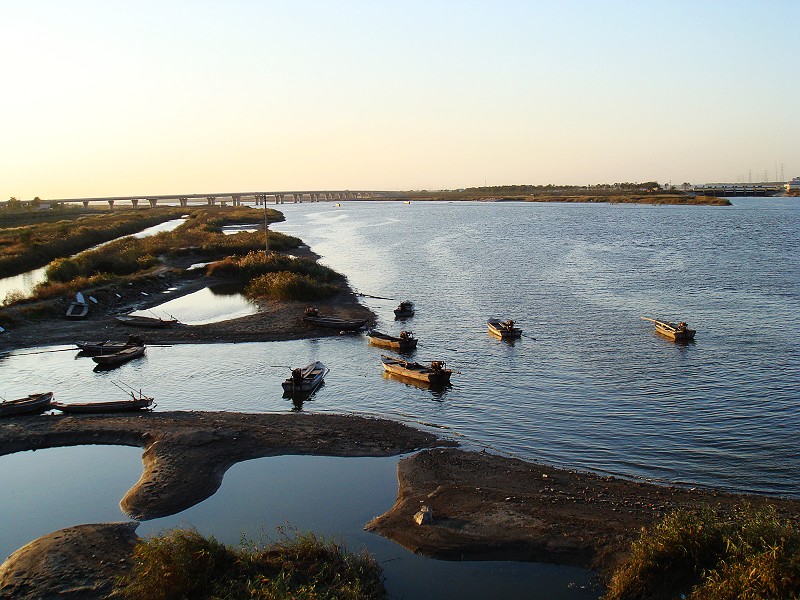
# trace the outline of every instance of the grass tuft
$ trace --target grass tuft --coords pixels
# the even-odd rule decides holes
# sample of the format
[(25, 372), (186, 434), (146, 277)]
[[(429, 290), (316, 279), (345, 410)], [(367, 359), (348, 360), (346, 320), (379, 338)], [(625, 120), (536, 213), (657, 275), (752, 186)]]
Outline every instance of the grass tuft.
[(800, 532), (795, 524), (780, 520), (772, 507), (755, 509), (747, 504), (732, 517), (725, 517), (708, 508), (696, 512), (678, 511), (669, 515), (652, 528), (643, 530), (641, 537), (633, 543), (629, 557), (613, 574), (604, 600), (631, 600), (685, 598), (690, 600), (769, 599), (781, 600), (800, 598)]
[(378, 600), (386, 597), (381, 570), (377, 563), (366, 554), (350, 554), (340, 545), (318, 538), (312, 533), (297, 534), (263, 548), (244, 542), (237, 548), (224, 545), (212, 538), (206, 538), (192, 530), (172, 530), (161, 535), (139, 542), (134, 551), (134, 566), (131, 573), (118, 581), (118, 592), (128, 600), (229, 599), (251, 598), (260, 599)]

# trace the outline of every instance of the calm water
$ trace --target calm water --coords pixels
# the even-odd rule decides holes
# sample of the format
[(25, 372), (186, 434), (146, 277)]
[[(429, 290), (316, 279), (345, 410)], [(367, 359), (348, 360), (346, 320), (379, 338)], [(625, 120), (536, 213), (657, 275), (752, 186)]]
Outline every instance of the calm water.
[[(149, 347), (145, 358), (107, 372), (93, 372), (94, 363), (61, 345), (0, 355), (0, 395), (9, 398), (52, 389), (61, 401), (119, 398), (119, 380), (156, 396), (160, 409), (280, 412), (292, 409), (279, 387), (291, 367), (319, 359), (332, 369), (324, 386), (301, 410), (386, 416), (455, 438), (467, 445), (566, 467), (738, 490), (800, 496), (799, 431), (800, 250), (797, 243), (800, 203), (787, 199), (735, 199), (731, 208), (540, 204), (362, 203), (282, 205), (287, 221), (272, 228), (301, 237), (329, 265), (345, 274), (359, 292), (392, 299), (363, 298), (378, 315), (381, 330), (413, 329), (420, 339), (416, 359), (445, 359), (456, 371), (451, 389), (436, 393), (382, 377), (378, 350), (358, 336), (284, 342)], [(640, 315), (685, 320), (698, 330), (696, 343), (682, 347), (657, 336)], [(231, 470), (222, 491), (207, 502), (222, 502), (205, 516), (206, 502), (174, 518), (200, 522), (211, 531), (233, 514), (223, 494), (242, 464)], [(489, 317), (515, 318), (526, 336), (512, 345), (488, 336), (484, 323)], [(280, 511), (261, 521), (262, 507), (236, 509), (235, 524), (217, 527), (231, 536), (280, 517)], [(376, 515), (392, 502), (397, 486), (392, 476), (373, 493), (387, 497), (365, 502)], [(259, 503), (273, 504), (272, 494), (291, 495), (292, 482), (269, 476), (276, 484), (267, 491), (248, 491)], [(320, 518), (320, 506), (293, 501), (304, 508), (290, 517), (311, 528)], [(414, 300), (418, 314), (404, 324), (394, 321), (392, 310), (404, 298)], [(478, 577), (469, 564), (445, 564), (467, 583)], [(324, 492), (337, 497), (356, 483), (337, 484), (334, 478)], [(497, 563), (495, 584), (512, 578), (505, 563)], [(540, 575), (561, 589), (562, 575), (547, 575)], [(356, 512), (344, 518), (363, 524), (369, 517)], [(317, 471), (315, 466), (296, 467), (294, 475)]]
[[(280, 384), (291, 367), (319, 359), (332, 369), (325, 386), (302, 410), (365, 413), (432, 427), (467, 444), (561, 466), (745, 491), (798, 495), (800, 487), (799, 415), (800, 261), (797, 243), (799, 203), (785, 199), (737, 199), (731, 208), (538, 204), (364, 203), (282, 205), (288, 220), (279, 229), (299, 236), (362, 292), (392, 300), (363, 299), (379, 316), (379, 328), (396, 333), (403, 325), (393, 320), (392, 310), (400, 299), (414, 299), (418, 314), (404, 325), (420, 337), (417, 359), (445, 359), (456, 371), (452, 388), (437, 394), (382, 377), (378, 351), (361, 336), (285, 342), (148, 348), (146, 358), (104, 373), (92, 373), (93, 362), (69, 352), (30, 355), (22, 351), (0, 359), (0, 393), (8, 398), (52, 388), (62, 402), (83, 397), (100, 400), (116, 393), (111, 381), (121, 380), (156, 396), (160, 409), (283, 411), (292, 407), (281, 395)], [(698, 331), (696, 343), (683, 347), (657, 336), (640, 315), (686, 319)], [(488, 336), (484, 321), (493, 316), (516, 319), (526, 335), (513, 345)]]
[[(386, 539), (363, 531), (364, 524), (393, 505), (397, 491), (396, 471), (398, 458), (343, 458), (299, 456), (281, 456), (246, 461), (235, 465), (226, 473), (220, 490), (213, 497), (176, 515), (141, 523), (136, 532), (143, 537), (176, 527), (192, 527), (223, 542), (237, 546), (242, 537), (265, 543), (296, 531), (314, 531), (317, 535), (343, 543), (350, 551), (368, 550), (381, 564), (391, 598), (457, 600), (486, 598), (587, 600), (599, 594), (591, 585), (591, 574), (582, 569), (533, 563), (437, 561), (414, 555)], [(15, 518), (0, 520), (0, 561), (33, 538), (75, 524), (126, 520), (118, 505), (120, 499), (141, 473), (141, 451), (137, 448), (106, 446), (81, 446), (20, 453), (0, 458), (0, 508)]]

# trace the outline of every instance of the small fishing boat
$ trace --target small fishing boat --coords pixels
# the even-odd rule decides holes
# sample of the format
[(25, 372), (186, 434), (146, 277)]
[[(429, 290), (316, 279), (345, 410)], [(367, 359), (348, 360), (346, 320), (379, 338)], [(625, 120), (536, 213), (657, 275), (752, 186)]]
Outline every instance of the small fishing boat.
[(145, 353), (145, 345), (139, 346), (131, 346), (114, 353), (97, 355), (92, 357), (92, 360), (101, 367), (114, 367), (144, 355)]
[(385, 371), (397, 375), (433, 384), (438, 384), (440, 385), (449, 383), (452, 371), (446, 368), (445, 362), (441, 361), (432, 361), (428, 366), (415, 362), (413, 362), (382, 355), (381, 360)]
[(513, 339), (521, 337), (522, 333), (522, 329), (515, 327), (515, 322), (512, 320), (508, 320), (502, 321), (498, 319), (490, 319), (487, 323), (489, 333), (493, 334), (503, 339)]
[(321, 361), (315, 361), (303, 368), (293, 368), (291, 374), (282, 384), (285, 396), (307, 396), (313, 393), (323, 383), (325, 375), (330, 371)]
[(66, 313), (66, 317), (70, 319), (82, 319), (86, 317), (88, 313), (89, 307), (88, 303), (81, 303), (74, 301), (69, 304)]
[(397, 319), (406, 318), (414, 316), (414, 305), (412, 301), (402, 301), (394, 311), (395, 317)]
[(307, 308), (303, 318), (304, 322), (321, 327), (337, 329), (341, 331), (356, 331), (362, 328), (366, 325), (366, 319), (346, 319), (328, 316), (323, 316), (319, 314), (318, 309), (314, 308)]
[(74, 413), (78, 414), (95, 413), (132, 412), (136, 411), (151, 410), (155, 407), (154, 398), (141, 395), (137, 396), (131, 392), (131, 399), (100, 402), (94, 402), (72, 403), (68, 404), (57, 402), (52, 402), (52, 407), (65, 413)]
[(370, 330), (367, 334), (371, 345), (383, 347), (397, 350), (406, 351), (415, 349), (418, 341), (414, 336), (413, 332), (407, 331), (401, 331), (398, 337), (393, 336), (374, 330)]
[(644, 320), (650, 321), (655, 324), (655, 330), (658, 334), (678, 342), (687, 342), (693, 340), (695, 336), (696, 330), (689, 328), (687, 323), (682, 321), (676, 323), (672, 322), (644, 317), (640, 317)]
[(135, 315), (121, 315), (116, 317), (115, 317), (118, 322), (123, 324), (137, 327), (160, 328), (170, 327), (178, 323), (178, 320), (174, 318), (166, 319), (161, 318)]
[(53, 396), (53, 392), (32, 394), (26, 397), (18, 399), (0, 402), (0, 417), (37, 413), (42, 412), (50, 408), (52, 404)]
[(140, 336), (130, 335), (127, 341), (100, 341), (96, 342), (88, 341), (78, 341), (74, 343), (84, 355), (106, 355), (116, 353), (132, 347), (144, 346), (146, 344)]
[(77, 292), (74, 300), (69, 305), (66, 312), (66, 317), (70, 319), (82, 319), (86, 317), (89, 309), (89, 305), (86, 301), (82, 293), (83, 292)]

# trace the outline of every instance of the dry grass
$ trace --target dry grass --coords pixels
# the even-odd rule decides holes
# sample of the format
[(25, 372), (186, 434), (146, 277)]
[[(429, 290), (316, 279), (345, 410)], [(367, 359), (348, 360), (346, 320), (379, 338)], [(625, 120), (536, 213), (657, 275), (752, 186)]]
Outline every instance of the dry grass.
[(686, 598), (690, 600), (787, 600), (800, 597), (800, 532), (795, 524), (780, 520), (772, 508), (756, 509), (746, 505), (732, 517), (724, 517), (708, 508), (694, 513), (679, 511), (668, 516), (660, 523), (645, 531), (633, 545), (628, 559), (613, 574), (604, 600), (630, 600)]
[(367, 554), (350, 554), (340, 545), (317, 538), (313, 533), (297, 534), (263, 548), (243, 542), (238, 548), (227, 546), (191, 530), (174, 530), (139, 543), (134, 552), (134, 566), (130, 575), (118, 582), (118, 592), (128, 600), (229, 599), (307, 599), (368, 600), (386, 598), (380, 566)]

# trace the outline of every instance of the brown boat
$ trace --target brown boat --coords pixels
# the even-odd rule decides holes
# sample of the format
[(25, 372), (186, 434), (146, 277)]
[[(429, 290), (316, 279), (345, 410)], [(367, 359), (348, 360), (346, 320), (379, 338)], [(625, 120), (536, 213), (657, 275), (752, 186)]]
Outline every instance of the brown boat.
[(156, 317), (152, 317), (133, 315), (122, 315), (115, 317), (117, 321), (123, 324), (137, 327), (156, 328), (163, 328), (170, 327), (178, 323), (178, 320), (173, 318), (169, 319), (164, 319)]
[(345, 319), (336, 317), (320, 315), (317, 308), (307, 308), (303, 318), (304, 322), (321, 327), (328, 328), (337, 329), (341, 331), (358, 331), (366, 325), (366, 319)]
[(432, 361), (428, 366), (415, 362), (407, 361), (382, 355), (381, 359), (385, 371), (393, 374), (428, 383), (438, 385), (444, 385), (449, 383), (452, 371), (446, 368), (446, 364), (441, 361)]
[(416, 348), (418, 339), (414, 337), (413, 332), (407, 331), (401, 331), (399, 336), (393, 336), (374, 330), (370, 330), (367, 334), (369, 338), (370, 344), (387, 348), (404, 351), (412, 350)]
[(644, 317), (640, 317), (644, 320), (650, 321), (655, 324), (655, 330), (658, 334), (678, 342), (687, 342), (693, 340), (695, 336), (696, 330), (688, 328), (688, 323), (681, 321), (677, 323), (666, 321)]
[(0, 417), (4, 417), (42, 412), (50, 408), (52, 403), (53, 396), (52, 392), (33, 394), (26, 397), (18, 399), (0, 402)]
[(145, 345), (140, 346), (132, 346), (110, 354), (105, 354), (91, 357), (93, 358), (91, 359), (101, 367), (112, 367), (117, 366), (134, 359), (143, 356), (145, 353)]
[(155, 407), (154, 398), (140, 395), (139, 397), (132, 393), (130, 399), (100, 402), (90, 402), (66, 404), (58, 402), (53, 402), (51, 407), (66, 413), (79, 413), (81, 414), (90, 413), (132, 412), (136, 411), (151, 410)]

